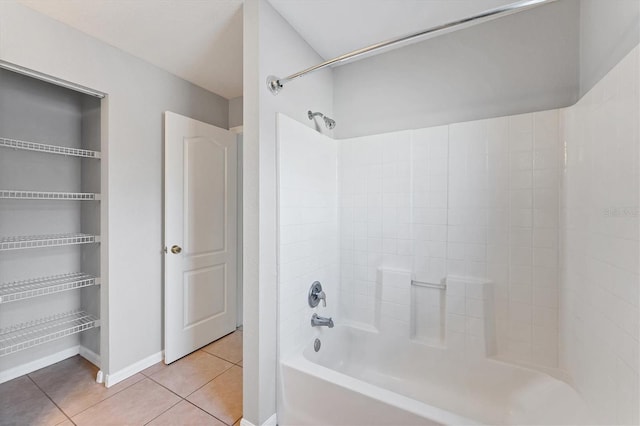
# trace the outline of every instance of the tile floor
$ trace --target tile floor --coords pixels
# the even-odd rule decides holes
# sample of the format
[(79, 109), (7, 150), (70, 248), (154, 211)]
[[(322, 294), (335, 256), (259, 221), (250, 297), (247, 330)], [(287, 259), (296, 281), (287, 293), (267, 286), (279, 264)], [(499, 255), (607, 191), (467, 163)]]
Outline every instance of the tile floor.
[(0, 426), (49, 425), (69, 426), (74, 425), (210, 425), (214, 426), (239, 425), (242, 414), (242, 331), (239, 330), (175, 362), (169, 366), (159, 363), (109, 388), (95, 383), (97, 368), (79, 355), (0, 385)]

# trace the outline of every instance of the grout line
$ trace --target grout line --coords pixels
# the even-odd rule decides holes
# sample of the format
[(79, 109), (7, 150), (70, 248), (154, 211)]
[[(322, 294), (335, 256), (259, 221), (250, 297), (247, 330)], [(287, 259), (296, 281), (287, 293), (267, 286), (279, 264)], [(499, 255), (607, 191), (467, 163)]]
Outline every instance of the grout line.
[(150, 377), (147, 378), (152, 381), (154, 383), (164, 388), (181, 399), (185, 399), (186, 398), (178, 394), (173, 390), (169, 388), (165, 385), (161, 383)]
[(156, 416), (149, 420), (148, 422), (144, 423), (144, 425), (146, 425), (150, 423), (156, 419), (161, 416), (165, 413), (170, 410), (184, 400), (181, 396), (180, 399), (180, 400), (165, 410), (160, 413)]
[(201, 349), (199, 350), (208, 355), (210, 355), (223, 361), (234, 364), (234, 362), (221, 357), (221, 356), (208, 352), (203, 349)]
[(184, 401), (194, 406), (209, 415), (226, 424), (228, 424), (217, 417), (203, 409), (197, 405), (187, 399), (190, 396), (205, 386), (231, 368), (231, 367), (225, 370), (206, 383), (189, 394), (185, 398), (173, 391), (173, 390), (149, 377), (150, 380), (177, 396), (180, 400), (175, 404), (170, 407), (166, 410), (159, 414), (155, 417), (144, 424), (146, 425), (162, 415), (177, 405), (181, 402)]
[[(127, 386), (111, 395), (89, 406), (75, 414), (74, 415), (73, 417), (77, 416), (82, 413), (111, 398), (117, 395), (123, 391), (143, 381), (148, 376), (142, 375), (143, 378), (130, 384), (131, 385)], [(125, 379), (125, 381), (131, 378), (135, 376), (135, 375)], [(121, 383), (125, 382), (123, 381), (119, 383)], [(101, 385), (104, 386), (104, 384)]]
[(205, 351), (203, 347), (201, 350), (201, 351), (209, 355), (211, 355), (217, 358), (232, 364), (237, 365), (238, 362), (242, 362), (242, 358), (241, 360), (236, 362), (226, 359), (221, 356)]
[[(178, 394), (171, 389), (156, 380), (149, 375), (139, 372), (141, 379), (134, 382), (111, 395), (85, 408), (74, 415), (74, 417), (113, 397), (123, 391), (147, 379), (167, 390), (178, 397), (179, 401), (150, 420), (145, 425), (154, 420), (174, 407), (182, 401), (185, 401), (201, 410), (209, 415), (226, 424), (227, 423), (188, 400), (186, 398), (190, 396), (220, 376), (236, 366), (242, 369), (242, 366), (210, 353), (203, 351), (204, 353), (226, 362), (230, 365), (204, 384), (196, 389), (185, 397)], [(60, 411), (72, 424), (76, 424), (72, 419), (35, 381), (29, 374), (26, 374), (27, 377)]]
[(219, 377), (223, 374), (230, 370), (234, 365), (233, 363), (231, 366), (225, 369), (210, 380), (208, 381), (204, 384), (193, 391), (194, 392), (189, 393), (185, 399), (192, 395)]
[[(184, 397), (178, 394), (174, 391), (163, 384), (154, 379), (153, 377), (144, 375), (147, 378), (151, 380), (155, 383), (159, 385), (168, 390), (180, 398), (185, 400), (194, 393), (201, 389), (220, 376), (229, 370), (234, 366), (236, 366), (236, 364), (230, 362), (200, 349), (192, 353), (194, 353), (199, 351), (203, 351), (202, 352), (231, 364), (228, 368), (226, 368), (218, 374), (208, 381)], [(187, 358), (190, 354), (180, 359)], [(159, 373), (161, 370), (153, 374)], [(242, 365), (237, 367), (242, 368)]]
[(188, 400), (185, 399), (183, 400), (192, 405), (201, 411), (213, 417), (221, 422), (230, 426), (234, 425), (233, 424), (233, 423), (230, 425), (225, 422), (221, 419), (192, 402)]
[[(71, 423), (75, 425), (75, 424), (62, 408), (41, 388), (29, 374), (26, 374), (27, 378), (47, 397), (54, 405)], [(62, 422), (61, 422), (57, 424), (64, 423)]]
[[(222, 372), (189, 394), (185, 397), (183, 397), (172, 390), (166, 386), (149, 377), (153, 382), (166, 389), (178, 397), (182, 401), (184, 401), (194, 406), (209, 415), (210, 415), (225, 424), (228, 424), (211, 413), (205, 410), (199, 406), (187, 399), (190, 396), (229, 370), (233, 367), (233, 365)], [(179, 401), (149, 421), (145, 425), (151, 422), (181, 402)]]
[[(226, 362), (229, 366), (204, 384), (196, 389), (185, 397), (178, 394), (171, 389), (153, 379), (152, 377), (140, 372), (141, 379), (132, 383), (111, 395), (89, 406), (75, 414), (74, 417), (113, 397), (128, 388), (147, 379), (165, 389), (179, 398), (177, 402), (148, 421), (144, 424), (148, 424), (176, 406), (183, 400), (200, 410), (225, 424), (228, 424), (226, 422), (186, 399), (186, 398), (199, 390), (231, 369), (236, 366), (242, 369), (242, 366), (224, 359), (215, 355), (205, 352), (207, 354)], [(68, 414), (54, 401), (50, 395), (41, 388), (29, 374), (25, 374), (28, 378), (45, 397), (51, 401), (57, 409), (58, 408), (65, 418), (74, 425), (76, 424)], [(233, 422), (227, 425), (231, 426), (235, 423)]]

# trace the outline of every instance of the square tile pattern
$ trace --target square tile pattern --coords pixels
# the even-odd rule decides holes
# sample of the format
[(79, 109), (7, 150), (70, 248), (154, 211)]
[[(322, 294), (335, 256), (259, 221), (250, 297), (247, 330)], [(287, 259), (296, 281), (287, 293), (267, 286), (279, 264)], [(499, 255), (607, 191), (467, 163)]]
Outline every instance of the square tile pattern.
[(159, 363), (109, 388), (94, 382), (98, 369), (79, 355), (0, 385), (0, 426), (19, 425), (155, 425), (194, 425), (229, 426), (238, 424), (242, 416), (242, 331), (238, 330), (201, 349), (194, 352), (170, 365)]

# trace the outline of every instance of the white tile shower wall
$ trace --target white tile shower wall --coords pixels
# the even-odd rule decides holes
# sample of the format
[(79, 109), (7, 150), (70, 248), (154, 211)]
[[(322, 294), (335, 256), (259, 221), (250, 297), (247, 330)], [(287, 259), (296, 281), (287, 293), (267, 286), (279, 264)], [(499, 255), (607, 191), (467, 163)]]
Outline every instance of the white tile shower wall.
[[(410, 131), (387, 134), (339, 141), (340, 223), (341, 281), (341, 313), (343, 319), (366, 326), (378, 327), (381, 292), (379, 288), (378, 269), (382, 267), (410, 271), (413, 251), (411, 225), (411, 160)], [(395, 303), (399, 309), (407, 308), (408, 296), (405, 303)], [(397, 291), (410, 292), (408, 287)]]
[[(310, 327), (310, 318), (314, 312), (324, 316), (334, 316), (337, 310), (339, 279), (337, 185), (337, 145), (335, 141), (279, 113), (278, 117), (279, 181), (279, 298), (279, 339), (281, 356), (285, 356), (311, 340), (313, 336), (326, 331)], [(317, 280), (322, 283), (326, 295), (327, 307), (309, 308), (306, 295), (312, 283)]]
[[(437, 283), (448, 274), (481, 280), (488, 279), (494, 283), (496, 343), (490, 350), (507, 360), (553, 367), (557, 365), (557, 272), (559, 112), (550, 111), (351, 139), (340, 141), (339, 162), (341, 241), (341, 317), (372, 327), (380, 327), (380, 305), (390, 303), (381, 299), (388, 291), (376, 275), (378, 268), (410, 271), (415, 280)], [(464, 315), (451, 311), (456, 295), (449, 293), (446, 298), (447, 324), (465, 323)], [(397, 296), (396, 311), (410, 310), (410, 298)], [(438, 324), (428, 324), (423, 328), (432, 329)], [(407, 292), (411, 290), (395, 288), (395, 292)], [(440, 318), (436, 314), (422, 318)], [(398, 328), (397, 332), (404, 334), (407, 330)]]
[(559, 132), (558, 111), (541, 112), (451, 125), (449, 139), (449, 192), (447, 274), (489, 279), (494, 285), (497, 355), (508, 360), (552, 367), (557, 366), (557, 244)]
[(639, 310), (640, 284), (639, 265), (640, 245), (639, 241), (640, 221), (639, 213), (640, 171), (639, 103), (640, 49), (636, 47), (576, 104), (562, 112), (565, 144), (565, 155), (562, 194), (562, 262), (560, 306), (561, 317), (560, 363), (571, 375), (577, 388), (597, 414), (602, 424), (639, 424)]
[(449, 166), (448, 162), (449, 152), (449, 130), (448, 125), (412, 131), (411, 140), (411, 165), (412, 174), (411, 185), (412, 205), (411, 236), (414, 248), (413, 271), (415, 280), (431, 283), (439, 283), (446, 274), (447, 242), (447, 217), (449, 182)]

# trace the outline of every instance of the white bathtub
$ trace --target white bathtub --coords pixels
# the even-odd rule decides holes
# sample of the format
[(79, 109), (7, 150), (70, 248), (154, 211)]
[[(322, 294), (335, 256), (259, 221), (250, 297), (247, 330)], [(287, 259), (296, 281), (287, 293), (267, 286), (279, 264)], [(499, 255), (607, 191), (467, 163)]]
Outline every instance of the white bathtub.
[(278, 422), (281, 426), (298, 425), (433, 425), (439, 424), (462, 425), (480, 424), (499, 425), (583, 425), (592, 423), (586, 406), (571, 386), (546, 374), (490, 359), (463, 359), (444, 349), (439, 349), (408, 341), (389, 341), (379, 334), (344, 326), (322, 331), (322, 346), (319, 352), (314, 352), (312, 341), (303, 352), (282, 360), (280, 367), (281, 380)]

